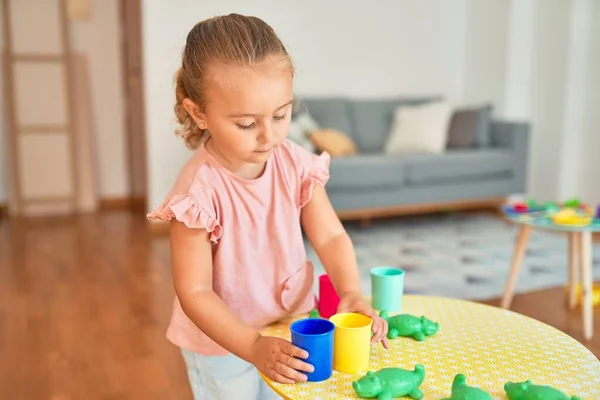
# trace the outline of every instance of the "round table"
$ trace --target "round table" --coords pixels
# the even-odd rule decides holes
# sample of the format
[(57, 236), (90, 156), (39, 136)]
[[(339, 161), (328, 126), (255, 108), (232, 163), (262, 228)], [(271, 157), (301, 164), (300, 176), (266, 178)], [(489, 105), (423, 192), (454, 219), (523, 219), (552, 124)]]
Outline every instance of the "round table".
[(520, 226), (518, 237), (508, 278), (505, 287), (501, 307), (510, 309), (516, 282), (532, 229), (540, 229), (566, 233), (569, 241), (569, 308), (574, 309), (577, 303), (577, 288), (581, 287), (582, 299), (581, 304), (583, 324), (584, 340), (591, 340), (593, 336), (593, 304), (594, 289), (592, 273), (593, 268), (592, 241), (592, 234), (600, 231), (600, 219), (594, 219), (590, 225), (582, 226), (559, 225), (553, 222), (549, 214), (543, 211), (527, 213), (518, 213), (511, 211), (511, 206), (503, 207), (502, 211), (508, 220)]
[[(467, 376), (467, 384), (481, 387), (498, 399), (506, 399), (502, 386), (508, 381), (522, 381), (530, 379), (535, 383), (552, 385), (571, 395), (579, 395), (583, 399), (600, 399), (600, 360), (581, 344), (571, 337), (544, 323), (504, 309), (463, 300), (423, 296), (404, 295), (402, 313), (425, 316), (440, 323), (440, 328), (436, 335), (427, 338), (422, 342), (402, 337), (391, 340), (388, 351), (379, 344), (371, 348), (370, 370), (374, 371), (391, 366), (412, 370), (417, 363), (422, 364), (426, 371), (425, 379), (420, 388), (423, 392), (423, 399), (438, 399), (449, 397), (452, 380), (458, 372)], [(364, 374), (346, 374), (335, 371), (328, 381), (290, 384), (280, 384), (264, 376), (264, 380), (284, 399), (301, 400), (330, 399), (358, 399), (350, 383)], [(290, 339), (289, 324), (295, 320), (307, 316), (301, 315), (272, 325), (262, 330), (262, 334)]]

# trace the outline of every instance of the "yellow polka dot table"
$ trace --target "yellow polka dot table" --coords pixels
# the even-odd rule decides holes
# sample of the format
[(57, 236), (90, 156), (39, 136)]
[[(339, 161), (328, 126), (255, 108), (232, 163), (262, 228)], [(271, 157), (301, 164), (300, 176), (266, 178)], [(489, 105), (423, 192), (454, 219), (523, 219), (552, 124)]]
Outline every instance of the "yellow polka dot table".
[[(453, 378), (458, 373), (465, 374), (469, 385), (483, 388), (495, 399), (507, 399), (503, 387), (507, 381), (517, 382), (529, 379), (534, 383), (553, 386), (569, 395), (577, 395), (584, 399), (600, 400), (600, 360), (575, 339), (544, 323), (505, 309), (462, 300), (423, 296), (404, 295), (402, 313), (426, 317), (440, 323), (439, 332), (421, 342), (403, 337), (390, 340), (390, 348), (386, 350), (379, 344), (371, 348), (370, 361), (370, 370), (374, 371), (387, 367), (397, 367), (412, 370), (416, 364), (422, 364), (426, 371), (425, 379), (420, 388), (423, 393), (423, 399), (440, 399), (449, 397)], [(346, 374), (334, 371), (332, 377), (327, 381), (290, 384), (281, 384), (263, 376), (266, 382), (283, 398), (294, 400), (357, 399), (351, 383), (365, 374)], [(293, 321), (307, 316), (301, 315), (272, 325), (262, 330), (262, 334), (290, 340), (289, 326)]]

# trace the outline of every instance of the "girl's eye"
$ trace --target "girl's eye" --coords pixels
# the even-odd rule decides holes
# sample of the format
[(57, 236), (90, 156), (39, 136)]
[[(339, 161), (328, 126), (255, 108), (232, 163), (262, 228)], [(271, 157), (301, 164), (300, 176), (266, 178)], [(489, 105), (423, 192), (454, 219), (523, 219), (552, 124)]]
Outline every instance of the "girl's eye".
[(247, 130), (252, 129), (255, 125), (255, 123), (253, 123), (249, 125), (243, 125), (237, 124), (238, 128), (242, 130)]
[[(241, 130), (248, 130), (253, 128), (256, 126), (256, 122), (252, 122), (254, 123), (247, 125), (243, 125), (237, 124), (238, 128)], [(285, 114), (281, 116), (274, 116), (273, 119), (277, 121), (279, 121), (284, 120), (287, 116), (287, 114)]]

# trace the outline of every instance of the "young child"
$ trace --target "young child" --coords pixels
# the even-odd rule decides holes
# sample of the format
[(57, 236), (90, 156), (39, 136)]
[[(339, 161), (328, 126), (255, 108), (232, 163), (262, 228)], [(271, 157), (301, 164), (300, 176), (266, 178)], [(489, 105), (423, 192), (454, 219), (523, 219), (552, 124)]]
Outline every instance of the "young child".
[(303, 382), (313, 367), (302, 360), (308, 355), (286, 340), (260, 335), (260, 329), (287, 316), (308, 312), (316, 306), (313, 291), (313, 267), (306, 257), (302, 228), (313, 246), (341, 299), (338, 312), (359, 312), (374, 319), (372, 345), (380, 341), (386, 346), (387, 325), (361, 297), (361, 289), (353, 245), (329, 202), (324, 186), (328, 179), (329, 155), (310, 153), (287, 139), (292, 104), (294, 68), (285, 48), (270, 26), (258, 18), (232, 14), (208, 19), (197, 24), (188, 34), (181, 68), (177, 74), (175, 113), (184, 128), (180, 132), (188, 147), (195, 150), (162, 205), (148, 215), (149, 220), (171, 220), (170, 238), (173, 276), (176, 295), (174, 311), (166, 337), (182, 349), (195, 399), (248, 399), (267, 398), (273, 393), (258, 376), (257, 369), (275, 381), (286, 383)]

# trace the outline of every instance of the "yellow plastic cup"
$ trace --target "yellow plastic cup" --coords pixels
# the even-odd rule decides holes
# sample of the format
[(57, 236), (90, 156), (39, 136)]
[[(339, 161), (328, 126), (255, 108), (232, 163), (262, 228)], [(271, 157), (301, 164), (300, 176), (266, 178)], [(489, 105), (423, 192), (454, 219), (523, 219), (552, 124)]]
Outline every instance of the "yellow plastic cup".
[(353, 373), (366, 372), (369, 367), (371, 333), (373, 320), (370, 318), (361, 314), (353, 313), (340, 313), (332, 316), (328, 319), (335, 325), (334, 336), (334, 344), (333, 367), (336, 371), (346, 373)]

